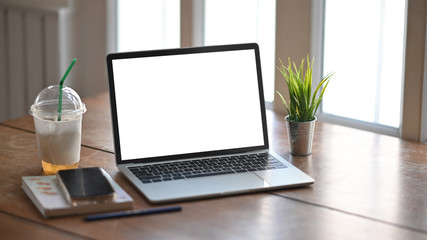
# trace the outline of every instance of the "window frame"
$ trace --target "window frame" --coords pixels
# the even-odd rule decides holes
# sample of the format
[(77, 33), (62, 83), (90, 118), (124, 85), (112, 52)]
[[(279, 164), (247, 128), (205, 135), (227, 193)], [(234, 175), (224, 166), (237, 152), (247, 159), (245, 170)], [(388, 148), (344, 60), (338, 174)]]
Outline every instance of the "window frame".
[[(400, 126), (397, 128), (371, 122), (367, 122), (360, 120), (329, 114), (322, 111), (323, 102), (317, 114), (318, 120), (341, 125), (360, 129), (397, 137), (400, 136)], [(311, 52), (312, 56), (316, 59), (323, 59), (324, 53), (324, 40), (325, 18), (325, 4), (326, 0), (321, 0), (317, 1), (312, 1), (312, 25), (311, 32), (312, 36), (311, 47)], [(314, 66), (313, 81), (316, 85), (318, 83), (324, 74), (323, 71), (323, 61), (316, 61)]]
[[(194, 47), (201, 46), (205, 45), (204, 33), (205, 21), (204, 15), (205, 5), (205, 0), (181, 0), (180, 16), (181, 14), (181, 47)], [(274, 109), (274, 102), (265, 101), (265, 105), (267, 109)], [(276, 76), (274, 73), (274, 81), (276, 81)]]
[[(320, 109), (318, 114), (319, 120), (343, 125), (383, 134), (399, 137), (406, 140), (422, 142), (427, 142), (427, 70), (427, 62), (425, 62), (427, 55), (426, 43), (427, 37), (426, 27), (427, 3), (417, 0), (406, 0), (405, 45), (403, 77), (401, 125), (398, 129), (377, 124), (337, 117), (322, 113)], [(323, 47), (324, 0), (306, 0), (302, 1), (282, 0), (276, 2), (276, 22), (275, 59), (289, 57), (293, 59), (303, 59), (308, 52), (316, 59), (321, 59)], [(181, 25), (181, 47), (200, 46), (203, 42), (203, 16), (204, 0), (181, 0)], [(108, 0), (107, 11), (110, 17), (106, 19), (108, 25), (107, 34), (107, 44), (109, 53), (114, 51), (116, 30), (115, 21), (109, 21), (116, 18), (115, 9), (117, 0)], [(282, 91), (287, 98), (286, 86), (282, 76), (275, 71), (275, 91)], [(285, 110), (279, 98), (275, 97), (273, 103), (267, 103), (268, 108), (272, 109), (276, 112), (284, 114)], [(321, 61), (315, 61), (313, 80), (315, 84), (320, 80), (322, 65)], [(297, 30), (294, 26), (295, 22), (301, 23)], [(288, 31), (292, 31), (292, 36), (287, 35)]]
[[(427, 56), (427, 52), (425, 48), (427, 36), (426, 38), (425, 21), (426, 5), (422, 2), (414, 0), (406, 0), (405, 27), (404, 56), (403, 72), (402, 97), (401, 101), (402, 109), (400, 126), (396, 128), (374, 123), (366, 122), (332, 115), (324, 113), (320, 110), (318, 114), (319, 120), (383, 134), (399, 137), (407, 140), (423, 142), (427, 140), (427, 74), (424, 70), (427, 66), (424, 60)], [(311, 41), (311, 54), (316, 59), (323, 59), (323, 53), (324, 27), (325, 0), (312, 0)], [(323, 67), (321, 61), (316, 61), (314, 68), (314, 77), (313, 81), (320, 81)], [(419, 91), (413, 91), (418, 89), (422, 89)]]

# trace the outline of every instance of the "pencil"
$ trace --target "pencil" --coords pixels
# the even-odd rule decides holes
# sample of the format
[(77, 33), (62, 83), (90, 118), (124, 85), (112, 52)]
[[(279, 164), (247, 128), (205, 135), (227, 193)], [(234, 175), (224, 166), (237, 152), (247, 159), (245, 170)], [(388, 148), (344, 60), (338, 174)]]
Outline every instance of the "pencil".
[(108, 219), (135, 216), (147, 215), (154, 214), (170, 212), (181, 211), (181, 206), (174, 206), (170, 207), (163, 207), (146, 209), (138, 210), (125, 211), (115, 212), (106, 213), (91, 215), (85, 217), (85, 221), (91, 221)]

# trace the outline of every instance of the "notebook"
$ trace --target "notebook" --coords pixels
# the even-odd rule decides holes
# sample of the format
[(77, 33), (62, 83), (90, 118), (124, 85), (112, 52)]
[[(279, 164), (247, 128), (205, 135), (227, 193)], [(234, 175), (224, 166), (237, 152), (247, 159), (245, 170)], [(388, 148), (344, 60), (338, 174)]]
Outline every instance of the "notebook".
[(40, 176), (22, 176), (22, 188), (27, 195), (32, 201), (43, 216), (46, 218), (70, 215), (85, 214), (115, 211), (132, 209), (133, 205), (133, 200), (105, 171), (104, 173), (116, 192), (116, 197), (111, 201), (107, 201), (100, 203), (94, 204), (74, 205), (70, 203), (64, 195), (56, 175)]
[(259, 46), (254, 43), (131, 52), (108, 54), (107, 61), (115, 154), (117, 167), (151, 203), (164, 203), (203, 198), (262, 191), (307, 185), (313, 183), (314, 179), (304, 173), (277, 154), (269, 150), (265, 106), (263, 91)]

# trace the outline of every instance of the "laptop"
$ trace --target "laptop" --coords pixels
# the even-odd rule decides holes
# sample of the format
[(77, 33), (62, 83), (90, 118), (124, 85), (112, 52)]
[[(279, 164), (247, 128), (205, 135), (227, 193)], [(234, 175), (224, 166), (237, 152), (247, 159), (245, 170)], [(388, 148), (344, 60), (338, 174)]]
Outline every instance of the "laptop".
[(314, 180), (274, 152), (270, 151), (267, 130), (265, 106), (263, 91), (259, 46), (254, 43), (173, 49), (118, 53), (107, 55), (107, 62), (115, 153), (117, 167), (151, 203), (156, 204), (261, 191), (301, 186), (312, 184)]

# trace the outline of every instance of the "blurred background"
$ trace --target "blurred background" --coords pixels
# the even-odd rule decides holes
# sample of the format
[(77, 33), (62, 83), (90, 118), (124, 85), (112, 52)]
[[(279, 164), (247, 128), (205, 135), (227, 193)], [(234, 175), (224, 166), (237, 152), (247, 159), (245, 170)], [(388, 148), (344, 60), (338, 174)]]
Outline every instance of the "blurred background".
[(287, 92), (285, 81), (276, 68), (279, 57), (286, 62), (289, 56), (297, 64), (309, 54), (314, 61), (314, 81), (319, 82), (321, 78), (331, 72), (335, 73), (328, 88), (318, 116), (320, 120), (363, 129), (416, 141), (425, 141), (427, 137), (427, 96), (427, 85), (425, 76), (426, 3), (420, 0), (370, 0), (352, 1), (330, 0), (89, 0), (0, 0), (0, 122), (26, 115), (37, 94), (44, 88), (58, 83), (73, 58), (78, 60), (65, 83), (77, 91), (83, 98), (107, 91), (108, 87), (105, 56), (109, 53), (117, 52), (252, 42), (257, 42), (260, 46), (266, 107), (285, 114), (285, 110), (274, 91)]

